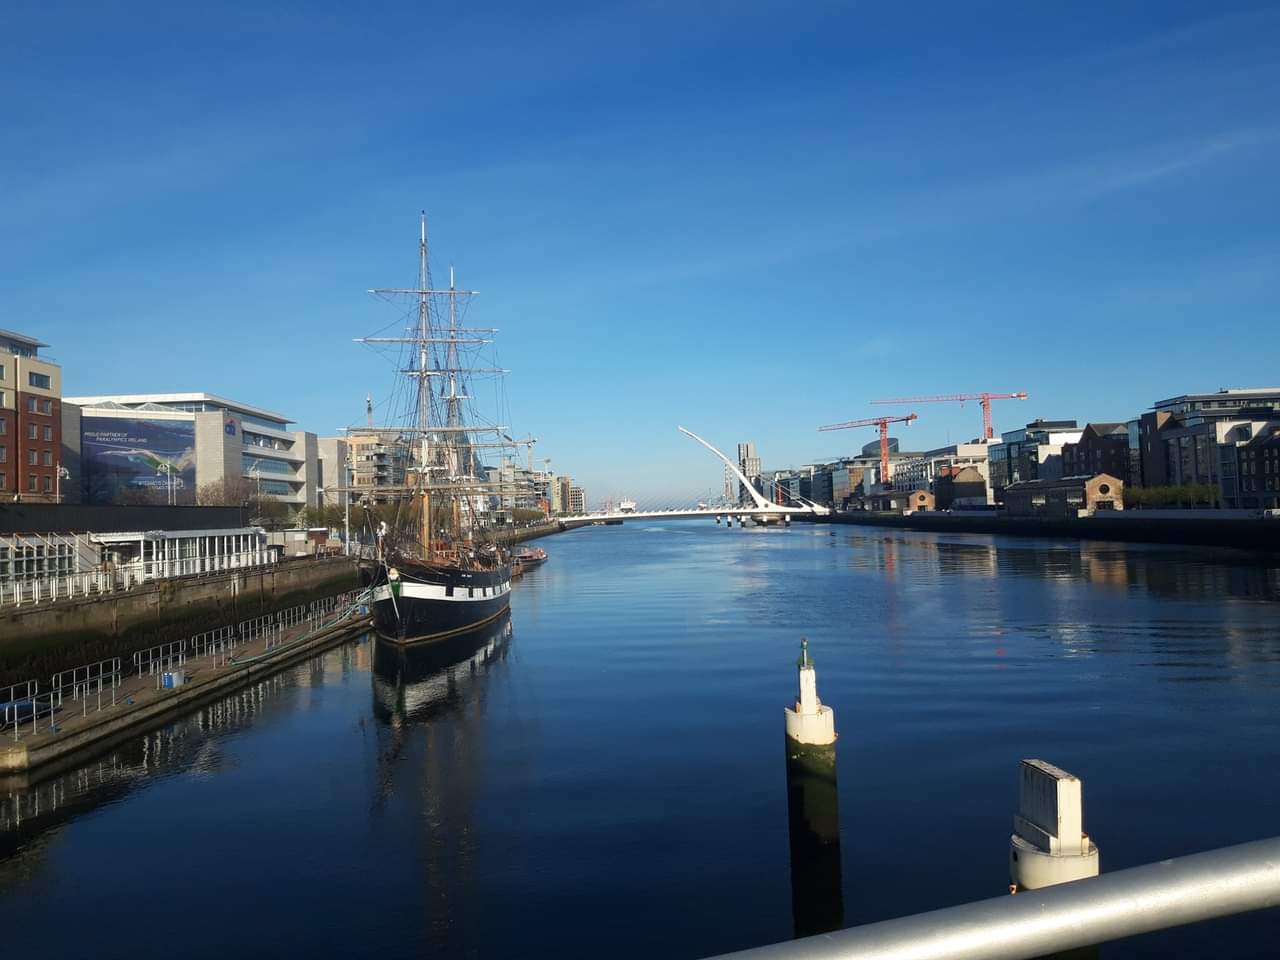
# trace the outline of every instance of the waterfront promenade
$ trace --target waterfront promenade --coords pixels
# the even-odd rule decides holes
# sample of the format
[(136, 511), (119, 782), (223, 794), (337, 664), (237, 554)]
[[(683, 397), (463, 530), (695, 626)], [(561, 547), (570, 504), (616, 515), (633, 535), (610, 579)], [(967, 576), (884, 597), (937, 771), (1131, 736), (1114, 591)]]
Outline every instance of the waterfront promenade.
[(62, 762), (167, 716), (224, 693), (368, 629), (371, 620), (360, 603), (361, 592), (352, 592), (323, 603), (257, 618), (248, 630), (228, 628), (203, 634), (191, 643), (170, 643), (136, 653), (131, 662), (114, 661), (118, 669), (101, 667), (62, 690), (37, 693), (26, 711), (10, 708), (0, 735), (0, 776)]

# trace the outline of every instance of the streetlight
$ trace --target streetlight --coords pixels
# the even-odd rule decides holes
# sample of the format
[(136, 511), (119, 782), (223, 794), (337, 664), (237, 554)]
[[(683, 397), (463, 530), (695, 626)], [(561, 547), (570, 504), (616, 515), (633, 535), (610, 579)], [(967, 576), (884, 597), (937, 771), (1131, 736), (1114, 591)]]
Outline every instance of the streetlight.
[(55, 491), (56, 501), (59, 505), (62, 502), (61, 497), (60, 488), (62, 480), (70, 478), (70, 472), (65, 466), (59, 465), (56, 472)]
[(170, 506), (174, 504), (173, 471), (172, 464), (164, 461), (157, 470), (157, 476), (163, 472), (167, 477), (167, 502)]
[(351, 452), (349, 442), (346, 446), (346, 457), (344, 463), (344, 485), (347, 489), (343, 492), (344, 512), (344, 555), (350, 556), (350, 536), (349, 532), (350, 520), (350, 504), (352, 480), (352, 473)]

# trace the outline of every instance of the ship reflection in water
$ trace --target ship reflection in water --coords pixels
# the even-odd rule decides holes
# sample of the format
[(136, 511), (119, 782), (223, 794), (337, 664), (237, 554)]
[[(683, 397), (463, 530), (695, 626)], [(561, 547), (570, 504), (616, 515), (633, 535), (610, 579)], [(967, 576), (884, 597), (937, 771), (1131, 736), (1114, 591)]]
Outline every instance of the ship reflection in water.
[(509, 613), (474, 631), (427, 644), (406, 646), (376, 640), (373, 665), (374, 713), (377, 719), (395, 726), (428, 720), (449, 708), (461, 705), (466, 691), (493, 662), (505, 657), (512, 633)]

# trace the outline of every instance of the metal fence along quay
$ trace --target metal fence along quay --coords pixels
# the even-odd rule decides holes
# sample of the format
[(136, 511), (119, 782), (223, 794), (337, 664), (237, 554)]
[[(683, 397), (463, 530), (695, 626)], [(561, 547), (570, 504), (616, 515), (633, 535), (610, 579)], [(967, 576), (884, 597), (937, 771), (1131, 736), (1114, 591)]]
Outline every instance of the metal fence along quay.
[(1118, 871), (1093, 878), (805, 938), (724, 955), (714, 960), (1023, 960), (1205, 920), (1280, 906), (1280, 838), (1272, 838)]
[[(83, 716), (118, 706), (126, 682), (131, 681), (129, 697), (152, 686), (137, 683), (144, 678), (154, 678), (154, 690), (183, 686), (189, 662), (198, 661), (200, 669), (213, 670), (237, 664), (236, 653), (249, 654), (248, 645), (261, 641), (262, 647), (256, 656), (308, 638), (315, 632), (346, 620), (367, 598), (367, 591), (362, 588), (207, 631), (186, 639), (164, 643), (133, 653), (127, 676), (118, 657), (55, 673), (47, 687), (34, 678), (0, 690), (0, 728), (15, 741), (34, 734), (59, 732), (59, 721), (76, 714)], [(300, 626), (306, 627), (300, 634), (293, 629)]]
[(181, 577), (207, 577), (220, 575), (233, 571), (271, 565), (275, 562), (273, 551), (248, 551), (214, 558), (195, 558), (139, 561), (118, 565), (109, 570), (0, 582), (0, 607), (29, 605), (68, 599), (93, 597), (123, 592), (157, 580)]

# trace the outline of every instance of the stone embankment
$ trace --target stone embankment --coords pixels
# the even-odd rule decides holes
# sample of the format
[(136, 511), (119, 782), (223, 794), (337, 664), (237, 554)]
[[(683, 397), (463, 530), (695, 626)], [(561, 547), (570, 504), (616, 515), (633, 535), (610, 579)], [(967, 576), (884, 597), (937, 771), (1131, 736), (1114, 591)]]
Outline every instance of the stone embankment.
[(0, 609), (0, 686), (114, 656), (128, 657), (132, 652), (162, 642), (178, 639), (361, 586), (359, 570), (354, 558), (339, 557), (323, 559), (300, 559), (218, 573), (145, 582), (129, 590), (97, 596)]

